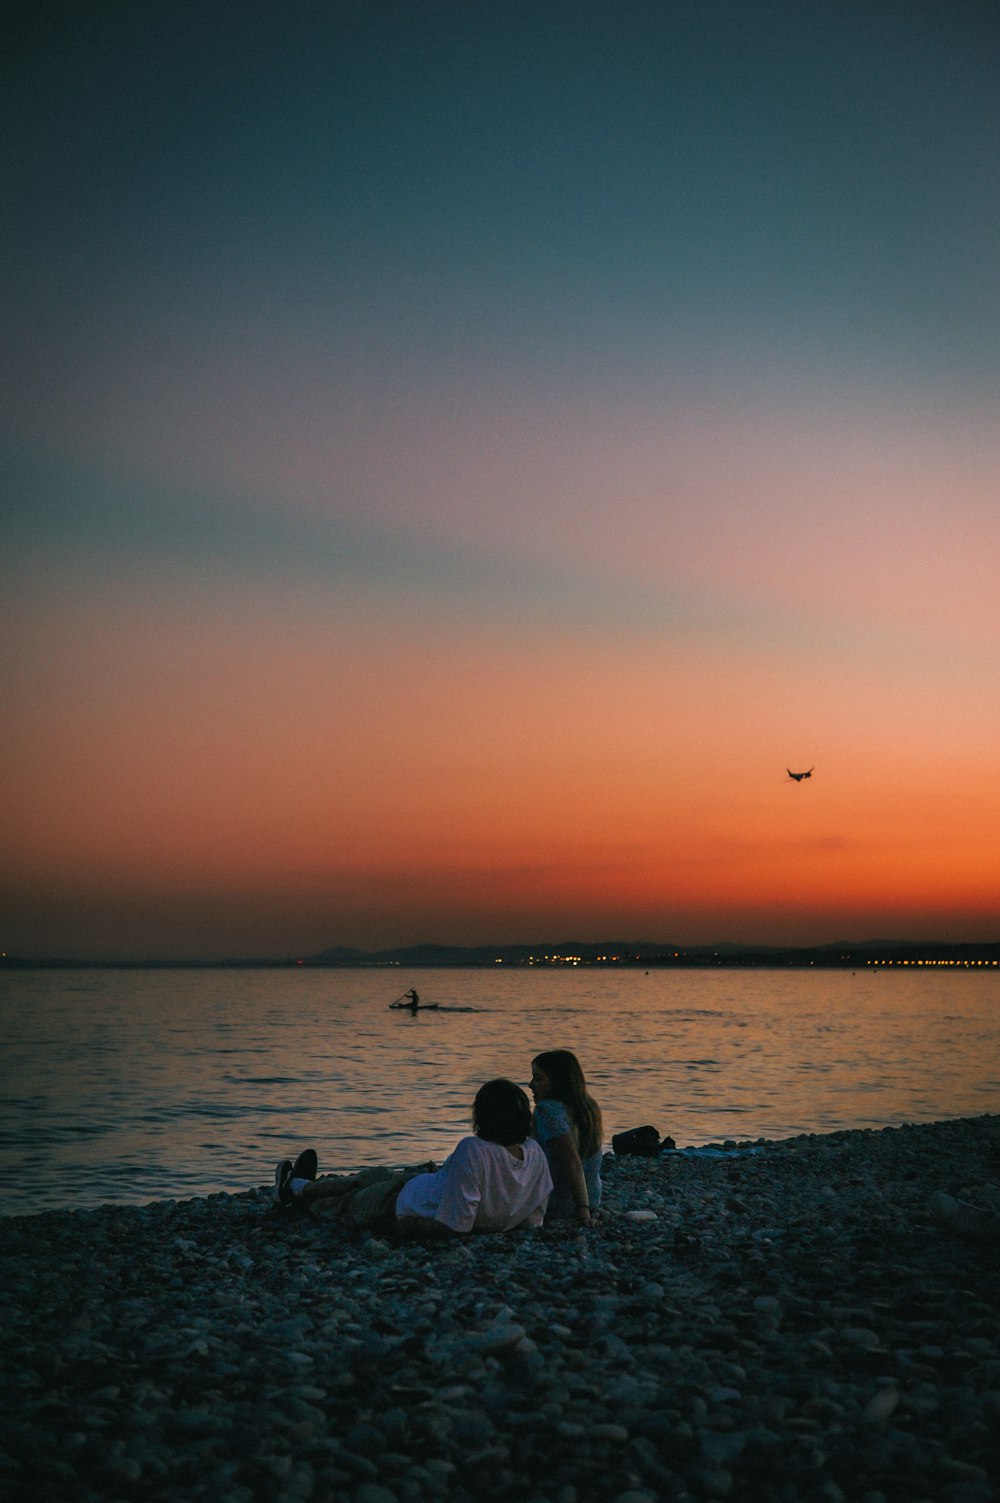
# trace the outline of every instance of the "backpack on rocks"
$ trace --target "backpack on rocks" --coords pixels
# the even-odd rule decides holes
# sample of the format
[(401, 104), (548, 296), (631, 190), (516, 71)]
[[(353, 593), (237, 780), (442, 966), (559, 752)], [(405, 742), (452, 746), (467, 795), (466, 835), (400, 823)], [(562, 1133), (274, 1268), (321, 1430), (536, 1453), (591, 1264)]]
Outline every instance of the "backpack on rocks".
[(654, 1156), (659, 1153), (662, 1147), (674, 1146), (671, 1139), (665, 1139), (662, 1144), (656, 1127), (646, 1125), (617, 1134), (612, 1137), (612, 1148), (616, 1156), (634, 1155), (639, 1156)]

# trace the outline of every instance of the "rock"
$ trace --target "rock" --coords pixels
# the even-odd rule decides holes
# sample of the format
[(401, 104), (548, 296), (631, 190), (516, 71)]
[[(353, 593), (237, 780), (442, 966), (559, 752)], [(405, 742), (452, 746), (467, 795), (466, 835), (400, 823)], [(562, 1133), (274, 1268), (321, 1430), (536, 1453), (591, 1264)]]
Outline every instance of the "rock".
[(391, 1488), (378, 1483), (366, 1482), (359, 1485), (355, 1490), (353, 1496), (353, 1503), (398, 1503), (398, 1496)]
[(706, 1463), (712, 1468), (729, 1468), (742, 1454), (746, 1445), (746, 1435), (737, 1431), (721, 1432), (713, 1430), (701, 1430), (698, 1435), (699, 1446)]
[(900, 1395), (898, 1389), (886, 1386), (880, 1389), (869, 1399), (862, 1412), (863, 1420), (870, 1423), (878, 1423), (886, 1420), (894, 1413), (900, 1403)]
[(344, 1444), (349, 1451), (359, 1456), (378, 1457), (386, 1448), (386, 1441), (382, 1432), (372, 1424), (362, 1423), (351, 1427), (343, 1436)]
[(853, 1345), (868, 1349), (874, 1349), (880, 1347), (880, 1338), (876, 1332), (867, 1328), (861, 1327), (846, 1326), (840, 1331), (841, 1338)]

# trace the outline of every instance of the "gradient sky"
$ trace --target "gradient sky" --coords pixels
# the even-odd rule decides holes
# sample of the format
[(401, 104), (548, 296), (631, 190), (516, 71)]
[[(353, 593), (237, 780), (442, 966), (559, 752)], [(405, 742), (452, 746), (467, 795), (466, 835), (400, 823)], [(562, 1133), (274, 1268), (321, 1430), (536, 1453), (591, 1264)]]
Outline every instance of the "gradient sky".
[(1000, 939), (1000, 13), (986, 1), (592, 0), (68, 3), (24, 7), (2, 61), (0, 459), (3, 535), (0, 946), (13, 954), (175, 958), (308, 954), (329, 946), (621, 938), (809, 943), (842, 938)]

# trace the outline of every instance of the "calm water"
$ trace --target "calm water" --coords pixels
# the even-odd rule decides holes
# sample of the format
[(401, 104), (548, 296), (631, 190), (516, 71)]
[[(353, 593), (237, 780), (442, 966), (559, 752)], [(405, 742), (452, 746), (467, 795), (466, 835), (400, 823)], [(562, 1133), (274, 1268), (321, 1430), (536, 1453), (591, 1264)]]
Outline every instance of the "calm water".
[[(308, 1143), (318, 1148), (322, 1170), (443, 1159), (466, 1128), (472, 1095), (482, 1080), (504, 1074), (526, 1084), (532, 1054), (553, 1046), (575, 1048), (605, 1114), (607, 1134), (649, 1122), (682, 1145), (931, 1120), (1000, 1110), (1000, 974), (979, 972), (625, 971), (104, 971), (8, 973), (0, 976), (0, 1014), (4, 1043), (0, 1076), (0, 1210), (7, 1213), (205, 1194), (271, 1182), (275, 1160)], [(415, 1016), (388, 1010), (388, 1003), (412, 984), (440, 1009)]]

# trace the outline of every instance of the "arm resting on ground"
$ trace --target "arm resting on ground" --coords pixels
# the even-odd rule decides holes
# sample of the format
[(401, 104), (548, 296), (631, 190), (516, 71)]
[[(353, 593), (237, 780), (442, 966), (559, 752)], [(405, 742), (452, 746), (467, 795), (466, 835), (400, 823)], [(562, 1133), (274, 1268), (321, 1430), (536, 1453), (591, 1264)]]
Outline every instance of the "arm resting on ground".
[(578, 1221), (589, 1222), (590, 1217), (589, 1204), (589, 1194), (580, 1155), (571, 1135), (562, 1134), (549, 1140), (547, 1145), (560, 1171), (565, 1178), (571, 1192)]

